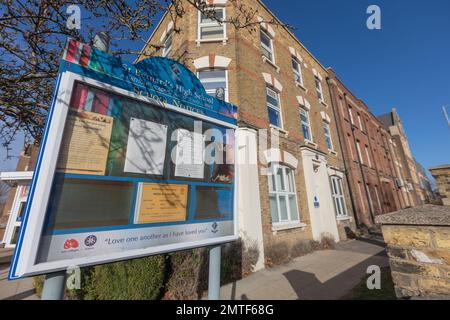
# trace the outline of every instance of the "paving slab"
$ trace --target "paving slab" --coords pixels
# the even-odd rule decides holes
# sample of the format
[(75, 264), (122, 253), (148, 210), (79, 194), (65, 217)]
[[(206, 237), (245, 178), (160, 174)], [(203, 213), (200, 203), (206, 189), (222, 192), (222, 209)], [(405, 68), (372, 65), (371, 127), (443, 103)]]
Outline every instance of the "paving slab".
[(8, 265), (2, 264), (4, 265), (0, 265), (0, 300), (37, 300), (39, 299), (35, 293), (33, 282), (33, 278), (26, 278), (12, 281), (8, 280)]
[(221, 299), (242, 300), (259, 299), (264, 300), (299, 299), (307, 300), (311, 299), (326, 300), (340, 299), (350, 292), (361, 280), (366, 274), (367, 266), (376, 265), (383, 267), (388, 266), (389, 262), (385, 252), (384, 242), (379, 241), (351, 240), (338, 244), (334, 250), (317, 251), (295, 259), (290, 263), (272, 268), (259, 271), (243, 279), (221, 287)]

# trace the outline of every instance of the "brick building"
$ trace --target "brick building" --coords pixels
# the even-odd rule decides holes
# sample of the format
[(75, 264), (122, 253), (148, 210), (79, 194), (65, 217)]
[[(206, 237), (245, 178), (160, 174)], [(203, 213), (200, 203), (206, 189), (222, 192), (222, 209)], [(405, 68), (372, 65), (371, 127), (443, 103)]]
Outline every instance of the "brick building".
[[(334, 114), (329, 90), (326, 81), (328, 72), (288, 29), (278, 25), (264, 23), (276, 18), (261, 1), (249, 0), (244, 3), (258, 11), (260, 24), (256, 30), (236, 29), (226, 24), (220, 24), (199, 13), (194, 7), (186, 6), (186, 13), (177, 23), (177, 32), (174, 32), (174, 24), (169, 14), (164, 16), (148, 41), (139, 59), (144, 59), (147, 55), (160, 55), (183, 61), (200, 79), (209, 93), (213, 94), (218, 87), (224, 88), (225, 99), (238, 106), (238, 140), (240, 161), (238, 214), (241, 228), (245, 234), (259, 243), (262, 251), (269, 245), (280, 242), (291, 243), (303, 239), (320, 239), (325, 234), (331, 235), (337, 240), (345, 238), (345, 227), (354, 228), (353, 214)], [(219, 17), (233, 17), (234, 7), (225, 0), (208, 1)], [(261, 147), (268, 137), (268, 148)], [(257, 161), (245, 161), (257, 156)], [(263, 150), (258, 153), (258, 145)]]
[(7, 247), (14, 247), (16, 242), (25, 206), (28, 193), (28, 187), (31, 181), (32, 175), (35, 165), (39, 148), (33, 145), (25, 145), (25, 146), (19, 157), (15, 172), (0, 172), (0, 179), (11, 186), (4, 208), (0, 213), (0, 236), (1, 244)]
[(370, 112), (366, 104), (351, 93), (349, 89), (339, 80), (333, 70), (329, 69), (329, 77), (328, 82), (333, 98), (335, 115), (339, 133), (340, 142), (348, 174), (349, 183), (352, 190), (353, 202), (359, 223), (371, 227), (374, 223), (374, 216), (398, 210), (407, 206), (405, 199), (405, 193), (397, 182), (399, 177), (395, 159), (392, 154), (393, 142), (390, 135), (385, 129), (379, 119)]
[(424, 191), (421, 186), (419, 176), (418, 169), (416, 166), (416, 162), (412, 154), (405, 131), (400, 118), (396, 109), (394, 107), (390, 112), (379, 116), (380, 121), (384, 124), (385, 129), (389, 132), (392, 137), (394, 149), (393, 150), (401, 172), (400, 176), (399, 187), (406, 189), (407, 201), (407, 205), (412, 207), (424, 204), (425, 196), (423, 195)]
[(434, 178), (435, 178), (438, 190), (439, 193), (441, 198), (444, 205), (449, 206), (450, 206), (450, 165), (446, 164), (448, 165), (444, 165), (435, 167), (429, 169)]

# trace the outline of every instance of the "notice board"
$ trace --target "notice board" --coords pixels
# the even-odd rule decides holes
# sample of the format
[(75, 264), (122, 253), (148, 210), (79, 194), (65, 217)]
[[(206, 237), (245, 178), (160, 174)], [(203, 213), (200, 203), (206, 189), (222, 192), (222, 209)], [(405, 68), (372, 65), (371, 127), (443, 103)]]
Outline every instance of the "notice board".
[(236, 195), (235, 136), (237, 107), (208, 95), (197, 77), (180, 63), (166, 58), (148, 58), (134, 65), (84, 44), (69, 38), (63, 54), (54, 94), (29, 194), (23, 222), (9, 275), (10, 279), (53, 272), (75, 266), (85, 266), (228, 242), (237, 239), (236, 214)]

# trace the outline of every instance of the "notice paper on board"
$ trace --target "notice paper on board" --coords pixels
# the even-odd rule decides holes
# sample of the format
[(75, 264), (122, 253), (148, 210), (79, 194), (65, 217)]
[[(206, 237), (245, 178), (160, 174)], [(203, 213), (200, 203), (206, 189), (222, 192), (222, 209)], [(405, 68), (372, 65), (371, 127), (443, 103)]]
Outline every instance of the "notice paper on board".
[(141, 224), (146, 223), (185, 221), (187, 217), (188, 185), (156, 183), (140, 183), (136, 210), (135, 223)]
[(204, 176), (204, 164), (203, 160), (204, 142), (204, 137), (202, 134), (193, 132), (183, 129), (178, 129), (177, 132), (176, 160), (175, 169), (175, 176), (180, 177), (185, 177), (202, 179)]
[(124, 171), (135, 173), (162, 175), (163, 173), (166, 150), (167, 132), (167, 125), (157, 123), (135, 118), (131, 118), (128, 139)]
[(101, 175), (105, 174), (106, 165), (113, 123), (113, 118), (111, 117), (92, 112), (78, 111), (70, 109), (65, 128), (56, 170), (68, 173), (82, 174)]

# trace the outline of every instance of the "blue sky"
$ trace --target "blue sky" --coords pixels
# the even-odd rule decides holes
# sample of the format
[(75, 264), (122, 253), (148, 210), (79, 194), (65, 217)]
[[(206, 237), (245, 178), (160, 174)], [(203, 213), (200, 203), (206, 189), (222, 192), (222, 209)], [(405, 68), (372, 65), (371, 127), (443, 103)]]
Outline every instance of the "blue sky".
[[(365, 101), (375, 115), (386, 113), (395, 105), (401, 117), (414, 155), (425, 168), (450, 162), (450, 129), (447, 125), (442, 110), (442, 106), (450, 103), (450, 0), (411, 1), (401, 0), (314, 0), (291, 1), (265, 0), (266, 5), (283, 21), (295, 27), (294, 32), (300, 40), (326, 67), (331, 66), (355, 95)], [(381, 7), (382, 30), (367, 30), (366, 23), (368, 16), (365, 9), (373, 3)], [(14, 170), (17, 158), (6, 161), (3, 155), (0, 159), (0, 170)], [(17, 155), (20, 151), (23, 140), (19, 137), (13, 147), (12, 154)]]
[[(300, 40), (326, 67), (331, 66), (342, 80), (356, 96), (365, 101), (375, 116), (385, 113), (395, 106), (403, 122), (414, 155), (425, 168), (450, 162), (450, 130), (443, 115), (442, 106), (450, 104), (450, 0), (411, 1), (401, 0), (372, 1), (358, 0), (285, 1), (273, 0), (265, 0), (266, 5), (283, 21), (295, 27), (294, 32)], [(368, 30), (365, 22), (369, 16), (365, 11), (370, 4), (377, 4), (381, 9), (382, 30)]]

